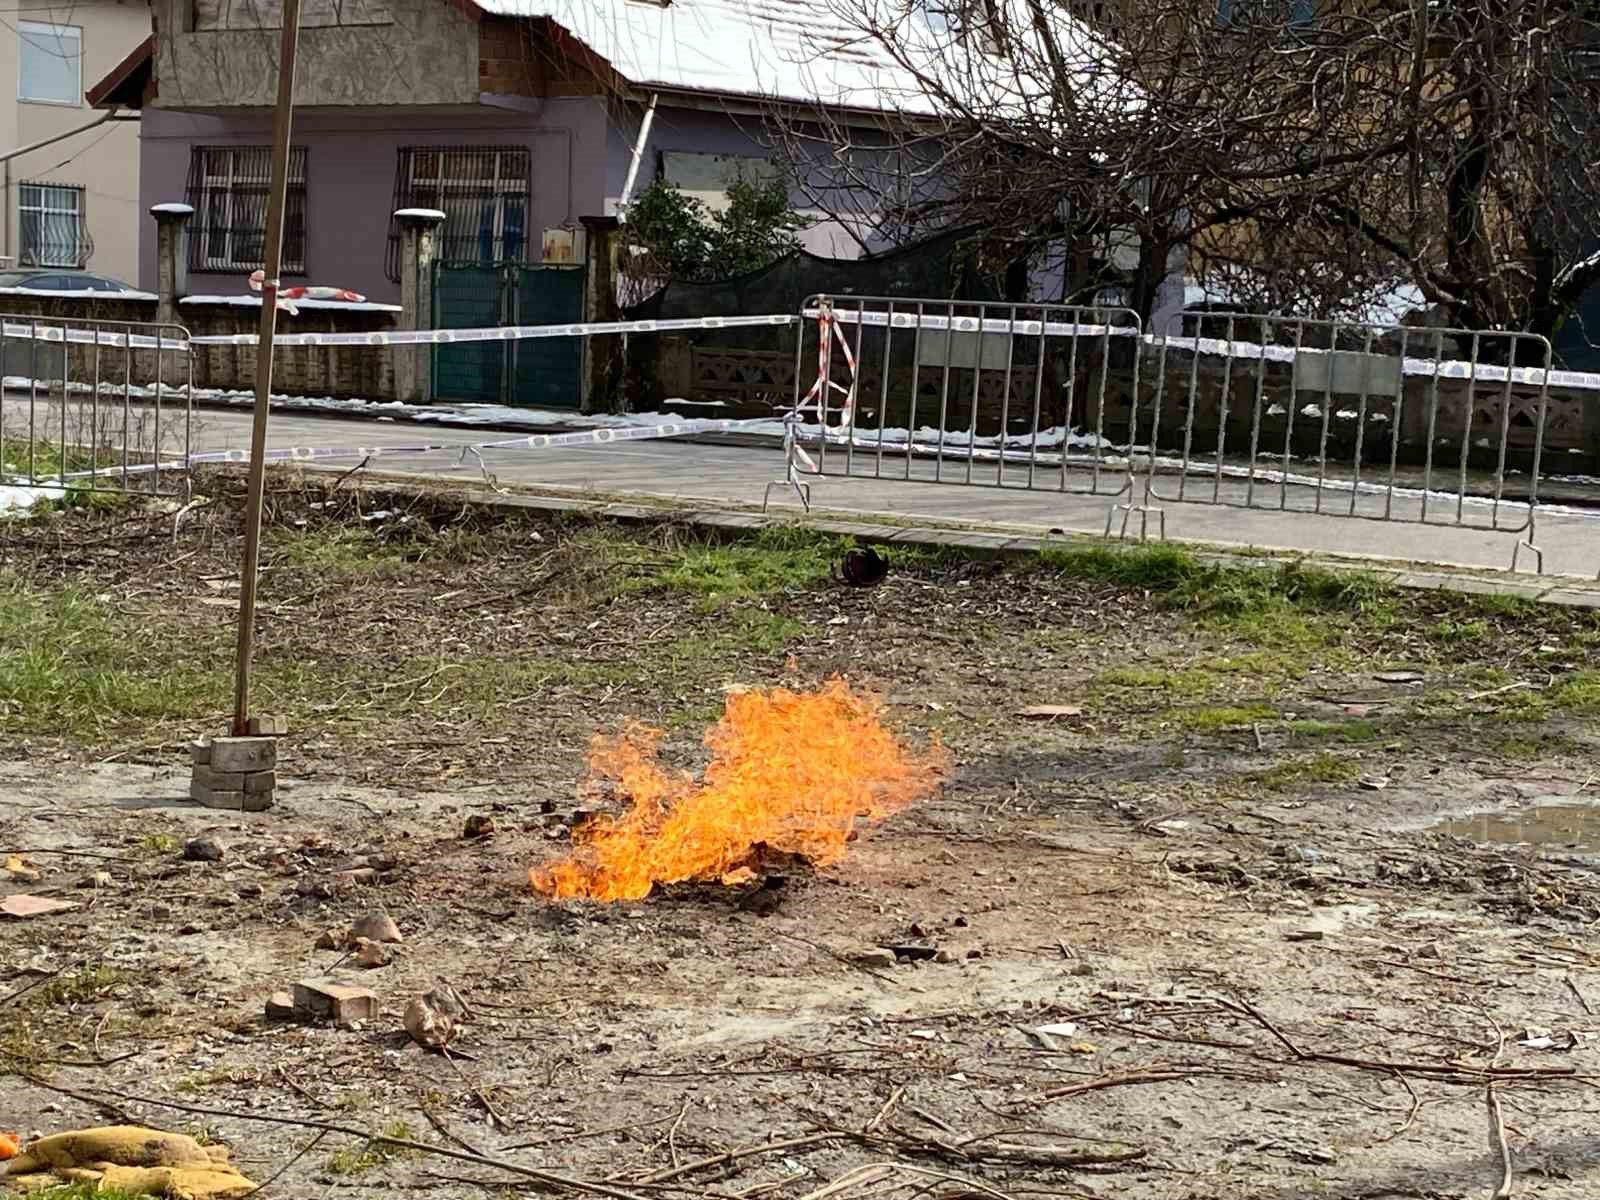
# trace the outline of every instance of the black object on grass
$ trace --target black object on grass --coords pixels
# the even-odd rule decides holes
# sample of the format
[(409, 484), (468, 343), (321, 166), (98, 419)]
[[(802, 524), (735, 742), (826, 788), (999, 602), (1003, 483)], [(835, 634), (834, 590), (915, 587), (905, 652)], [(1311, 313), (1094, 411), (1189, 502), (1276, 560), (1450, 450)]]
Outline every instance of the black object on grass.
[(869, 547), (862, 549), (852, 549), (845, 554), (841, 566), (841, 574), (845, 582), (853, 586), (868, 587), (877, 585), (887, 576), (889, 566), (888, 560), (873, 549)]

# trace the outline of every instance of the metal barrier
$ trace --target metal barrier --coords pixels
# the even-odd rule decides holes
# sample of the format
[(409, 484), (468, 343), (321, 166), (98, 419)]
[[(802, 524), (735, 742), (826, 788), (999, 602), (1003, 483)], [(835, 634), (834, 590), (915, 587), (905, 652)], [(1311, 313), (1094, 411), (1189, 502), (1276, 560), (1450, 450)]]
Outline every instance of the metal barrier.
[[(1120, 497), (1133, 493), (1133, 465), (1112, 439), (1131, 437), (1139, 372), (1140, 322), (1135, 312), (1121, 308), (818, 296), (805, 303), (797, 342), (795, 402), (785, 421), (785, 475), (767, 486), (764, 508), (774, 488), (792, 489), (809, 509), (809, 476), (851, 477)], [(816, 355), (816, 377), (806, 389), (808, 350)]]
[[(1541, 336), (1515, 332), (1401, 327), (1388, 330), (1337, 322), (1219, 313), (1179, 314), (1146, 350), (1155, 360), (1143, 502), (1126, 510), (1141, 515), (1141, 537), (1155, 514), (1165, 537), (1165, 504), (1201, 504), (1372, 521), (1445, 526), (1515, 535), (1512, 570), (1526, 548), (1543, 570), (1543, 554), (1534, 543), (1540, 475), (1549, 406), (1550, 343)], [(1528, 483), (1515, 497), (1507, 496), (1507, 470), (1514, 456)]]
[(193, 373), (189, 332), (177, 325), (12, 316), (0, 316), (0, 484), (40, 489), (43, 496), (57, 496), (65, 492), (134, 491), (155, 495), (179, 494), (187, 489), (192, 424)]

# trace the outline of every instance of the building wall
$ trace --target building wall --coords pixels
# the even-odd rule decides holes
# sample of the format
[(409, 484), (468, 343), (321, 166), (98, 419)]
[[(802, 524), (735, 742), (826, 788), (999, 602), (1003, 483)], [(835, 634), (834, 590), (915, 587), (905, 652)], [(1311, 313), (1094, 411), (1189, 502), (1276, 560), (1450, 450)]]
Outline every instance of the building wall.
[[(760, 114), (733, 107), (719, 108), (714, 100), (708, 100), (706, 109), (659, 104), (641, 160), (634, 194), (645, 188), (662, 175), (666, 154), (714, 155), (782, 162), (783, 154)], [(820, 256), (854, 259), (863, 255), (862, 241), (875, 252), (890, 247), (863, 225), (857, 225), (853, 235), (844, 225), (808, 208), (808, 198), (802, 189), (791, 191), (793, 207), (814, 217), (814, 223), (801, 234), (801, 243), (807, 250)], [(644, 108), (630, 104), (613, 122), (605, 183), (606, 212), (614, 213), (620, 200)], [(870, 139), (872, 131), (862, 130), (859, 136)]]
[[(84, 188), (83, 213), (95, 247), (87, 269), (133, 282), (138, 263), (140, 143), (138, 121), (110, 123), (0, 165), (0, 255), (15, 257), (20, 252), (19, 184), (26, 182), (69, 184)], [(78, 27), (82, 32), (81, 90), (90, 89), (150, 34), (150, 10), (142, 0), (82, 0), (74, 6), (25, 10), (0, 27), (0, 149), (28, 144), (87, 124), (99, 115), (79, 97), (76, 106), (18, 101), (19, 49), (16, 21), (30, 19)]]
[[(506, 100), (513, 108), (485, 105), (466, 111), (396, 109), (341, 113), (323, 111), (297, 114), (292, 142), (307, 149), (307, 217), (306, 282), (349, 288), (380, 302), (399, 302), (399, 285), (386, 279), (385, 264), (398, 152), (402, 146), (525, 145), (532, 155), (533, 196), (529, 223), (530, 255), (537, 260), (543, 229), (576, 226), (580, 217), (599, 213), (603, 198), (605, 113), (599, 100), (574, 98), (545, 101)], [(152, 107), (144, 113), (143, 207), (184, 200), (192, 150), (195, 146), (268, 145), (271, 119), (264, 111), (224, 115), (180, 113)], [(190, 273), (190, 295), (238, 295), (248, 291), (245, 274)], [(139, 272), (141, 285), (154, 290), (156, 282), (156, 248), (153, 233), (145, 238)]]
[[(444, 0), (388, 0), (384, 3), (312, 6), (310, 27), (303, 28), (299, 38), (296, 101), (300, 107), (475, 104), (479, 93), (478, 24)], [(275, 97), (278, 5), (221, 4), (221, 18), (197, 0), (154, 0), (160, 32), (157, 72), (160, 108), (198, 110), (272, 105)], [(334, 23), (342, 13), (347, 24)]]

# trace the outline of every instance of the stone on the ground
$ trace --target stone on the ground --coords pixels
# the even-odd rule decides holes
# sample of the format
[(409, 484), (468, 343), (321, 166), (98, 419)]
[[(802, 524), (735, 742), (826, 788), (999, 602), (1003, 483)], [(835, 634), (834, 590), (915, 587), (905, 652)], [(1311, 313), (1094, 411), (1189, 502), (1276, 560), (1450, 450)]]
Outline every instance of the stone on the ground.
[(378, 997), (370, 989), (339, 983), (332, 980), (301, 980), (294, 985), (292, 1000), (294, 1009), (299, 1013), (316, 1018), (330, 1019), (339, 1027), (349, 1027), (357, 1022), (374, 1019), (378, 1013)]
[(897, 961), (897, 955), (891, 950), (876, 947), (858, 951), (852, 958), (860, 966), (871, 968), (884, 968), (893, 967)]
[(385, 945), (360, 938), (354, 957), (355, 964), (364, 968), (377, 968), (389, 965), (392, 960), (392, 953)]
[(190, 741), (189, 746), (193, 764), (198, 765), (209, 765), (211, 757), (211, 743), (209, 739), (201, 738)]
[(393, 920), (386, 913), (375, 912), (362, 917), (352, 926), (351, 936), (355, 938), (365, 938), (373, 942), (386, 943), (398, 943), (403, 941), (402, 935)]
[(296, 1018), (297, 1012), (292, 993), (279, 991), (272, 993), (268, 998), (265, 1005), (265, 1016), (270, 1020), (292, 1020)]
[(270, 715), (264, 714), (255, 716), (249, 718), (247, 724), (247, 733), (252, 736), (279, 737), (288, 734), (288, 725), (287, 718), (281, 715)]
[(347, 936), (335, 930), (329, 929), (322, 932), (315, 941), (314, 948), (322, 950), (342, 949), (347, 943)]
[(430, 1003), (431, 996), (424, 996), (412, 1000), (405, 1010), (403, 1021), (406, 1031), (418, 1044), (430, 1049), (441, 1049), (449, 1043), (455, 1032), (455, 1023), (453, 1018)]
[(221, 861), (225, 856), (225, 848), (218, 839), (208, 836), (199, 836), (186, 841), (183, 848), (184, 858), (189, 861), (214, 862)]
[(495, 831), (495, 825), (492, 817), (481, 814), (473, 814), (466, 819), (463, 836), (467, 839), (479, 839), (491, 836)]
[(276, 741), (270, 737), (218, 737), (210, 742), (210, 759), (208, 765), (212, 771), (226, 773), (241, 773), (271, 770), (276, 766)]

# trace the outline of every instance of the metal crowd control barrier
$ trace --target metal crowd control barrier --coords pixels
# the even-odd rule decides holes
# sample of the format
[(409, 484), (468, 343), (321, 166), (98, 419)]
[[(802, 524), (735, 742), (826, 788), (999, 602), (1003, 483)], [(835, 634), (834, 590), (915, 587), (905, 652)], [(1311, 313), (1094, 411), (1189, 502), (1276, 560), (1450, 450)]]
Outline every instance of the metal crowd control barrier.
[[(810, 508), (809, 476), (835, 476), (1119, 497), (1130, 496), (1135, 482), (1130, 460), (1114, 446), (1130, 436), (1137, 392), (1141, 327), (1136, 313), (1122, 308), (819, 296), (805, 302), (796, 349), (796, 395), (785, 423), (785, 476), (768, 486), (763, 506), (775, 488), (791, 489)], [(815, 357), (815, 380), (804, 366)]]
[(40, 487), (48, 495), (65, 491), (134, 491), (155, 495), (174, 495), (188, 488), (188, 460), (192, 430), (193, 373), (189, 332), (177, 325), (0, 315), (0, 484)]
[[(1550, 343), (1541, 336), (1515, 332), (1401, 327), (1385, 331), (1346, 323), (1221, 313), (1179, 314), (1147, 350), (1155, 359), (1143, 501), (1125, 511), (1140, 514), (1143, 537), (1154, 514), (1165, 537), (1165, 504), (1200, 504), (1381, 522), (1444, 526), (1514, 535), (1512, 570), (1526, 548), (1542, 572), (1544, 556), (1535, 543), (1539, 483), (1549, 407)], [(1507, 496), (1508, 466), (1525, 473), (1526, 488)]]

